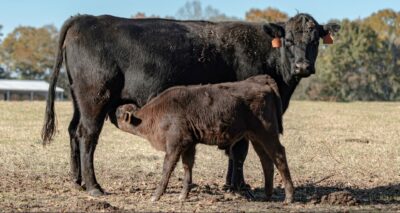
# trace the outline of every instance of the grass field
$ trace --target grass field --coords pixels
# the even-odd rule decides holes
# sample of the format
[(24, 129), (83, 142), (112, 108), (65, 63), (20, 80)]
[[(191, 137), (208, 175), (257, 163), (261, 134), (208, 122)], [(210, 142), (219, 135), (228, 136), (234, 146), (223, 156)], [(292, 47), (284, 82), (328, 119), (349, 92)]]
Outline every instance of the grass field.
[(150, 203), (150, 196), (159, 180), (163, 153), (153, 150), (146, 141), (121, 131), (107, 122), (101, 135), (95, 156), (95, 165), (97, 178), (109, 195), (98, 198), (89, 197), (85, 192), (74, 189), (69, 182), (69, 142), (67, 130), (72, 111), (70, 102), (56, 103), (59, 131), (53, 143), (46, 147), (41, 146), (40, 133), (43, 120), (45, 102), (0, 102), (0, 211), (109, 211), (116, 210), (149, 211), (318, 211), (369, 210), (400, 211), (400, 103), (347, 103), (301, 102), (294, 101), (284, 117), (284, 133), (282, 141), (286, 148), (289, 164), (296, 189), (295, 203), (290, 205), (282, 205), (284, 193), (281, 187), (279, 175), (275, 174), (275, 188), (272, 202), (263, 201), (263, 181), (260, 163), (251, 147), (245, 165), (245, 176), (258, 198), (254, 201), (249, 201), (242, 197), (222, 190), (226, 171), (227, 157), (215, 147), (199, 145), (194, 170), (193, 182), (197, 185), (190, 192), (188, 201), (183, 203), (177, 202), (181, 186), (182, 169), (180, 163), (172, 177), (166, 194), (156, 203)]

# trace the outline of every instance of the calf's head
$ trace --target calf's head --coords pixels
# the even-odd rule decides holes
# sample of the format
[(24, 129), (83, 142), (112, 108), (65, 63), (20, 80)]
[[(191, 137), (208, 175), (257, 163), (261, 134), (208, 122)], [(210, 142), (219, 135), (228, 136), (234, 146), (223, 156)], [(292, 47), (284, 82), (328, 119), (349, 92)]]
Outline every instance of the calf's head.
[(322, 38), (325, 43), (333, 43), (330, 36), (337, 32), (340, 28), (339, 24), (331, 23), (324, 25), (319, 25), (312, 16), (305, 14), (299, 14), (289, 19), (286, 23), (278, 24), (265, 24), (264, 29), (270, 36), (281, 39), (280, 54), (280, 63), (284, 71), (288, 72), (285, 80), (287, 80), (293, 76), (302, 77), (307, 77), (315, 73), (315, 63), (318, 53), (319, 39)]
[(126, 104), (119, 106), (116, 111), (116, 116), (118, 127), (119, 128), (124, 131), (136, 134), (135, 127), (137, 126), (141, 123), (141, 119), (135, 116), (135, 111), (136, 113), (139, 109), (136, 105), (132, 104)]

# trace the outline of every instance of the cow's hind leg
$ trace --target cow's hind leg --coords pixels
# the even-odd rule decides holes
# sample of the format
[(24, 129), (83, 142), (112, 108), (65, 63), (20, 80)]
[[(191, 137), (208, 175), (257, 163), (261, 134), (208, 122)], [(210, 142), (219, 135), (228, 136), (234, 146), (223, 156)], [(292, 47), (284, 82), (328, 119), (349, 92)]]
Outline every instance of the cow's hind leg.
[(104, 192), (98, 183), (95, 176), (93, 160), (94, 158), (94, 154), (98, 139), (100, 133), (104, 122), (104, 115), (101, 119), (94, 117), (82, 116), (77, 130), (79, 138), (79, 143), (81, 166), (81, 171), (83, 179), (85, 183), (86, 190), (90, 195), (95, 196), (103, 195)]
[(271, 197), (273, 192), (273, 183), (274, 167), (273, 162), (269, 157), (262, 146), (257, 143), (252, 142), (252, 144), (256, 152), (260, 159), (262, 166), (264, 175), (265, 183), (265, 188), (264, 188), (266, 196), (266, 200), (270, 200)]
[(167, 187), (170, 177), (178, 161), (181, 154), (181, 152), (180, 148), (176, 147), (175, 149), (168, 149), (167, 147), (167, 152), (164, 159), (163, 167), (163, 171), (161, 180), (158, 186), (151, 199), (152, 202), (159, 200), (161, 196), (165, 191)]
[(79, 104), (80, 115), (80, 119), (76, 134), (79, 139), (80, 161), (82, 179), (85, 185), (87, 191), (90, 195), (95, 196), (103, 195), (104, 192), (98, 183), (96, 179), (94, 168), (94, 154), (98, 140), (100, 134), (103, 126), (106, 114), (108, 110), (107, 106), (109, 102), (94, 102), (90, 99), (81, 98)]
[(96, 179), (93, 162), (94, 154), (100, 133), (101, 132), (106, 114), (115, 106), (119, 99), (124, 83), (123, 74), (113, 59), (108, 48), (100, 44), (103, 38), (102, 35), (98, 38), (100, 43), (94, 49), (93, 41), (86, 39), (83, 34), (79, 34), (73, 41), (69, 42), (65, 51), (65, 60), (71, 85), (80, 114), (79, 124), (76, 131), (76, 135), (79, 140), (80, 163), (81, 169), (82, 180), (85, 184), (86, 190), (91, 195), (96, 196), (104, 194)]
[(192, 185), (192, 169), (194, 164), (195, 156), (195, 147), (194, 145), (189, 147), (182, 153), (182, 162), (184, 170), (183, 187), (179, 199), (182, 201), (186, 199), (188, 195), (190, 188), (191, 183)]
[(72, 119), (69, 125), (68, 130), (70, 138), (71, 155), (70, 162), (70, 168), (73, 184), (75, 188), (80, 189), (80, 190), (85, 188), (82, 185), (82, 180), (80, 164), (79, 140), (77, 137), (76, 133), (80, 118), (80, 114), (75, 98), (73, 94), (72, 90), (71, 93), (73, 101), (73, 110), (74, 110)]

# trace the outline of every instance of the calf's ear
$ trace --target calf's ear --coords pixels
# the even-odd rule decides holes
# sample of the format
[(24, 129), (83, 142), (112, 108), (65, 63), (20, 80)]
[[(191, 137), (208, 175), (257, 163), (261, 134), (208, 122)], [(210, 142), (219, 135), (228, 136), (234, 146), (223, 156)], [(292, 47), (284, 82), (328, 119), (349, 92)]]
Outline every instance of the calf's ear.
[(263, 27), (265, 32), (269, 35), (274, 38), (279, 37), (277, 38), (281, 38), (285, 36), (285, 30), (283, 26), (277, 24), (271, 23), (267, 23), (266, 25), (265, 23)]
[(132, 112), (125, 112), (123, 116), (124, 117), (124, 121), (127, 123), (130, 123), (132, 114), (130, 113)]
[(128, 111), (129, 112), (125, 112), (124, 115), (124, 120), (125, 122), (133, 125), (134, 126), (139, 126), (137, 125), (141, 124), (142, 120), (136, 117), (135, 116), (133, 113)]

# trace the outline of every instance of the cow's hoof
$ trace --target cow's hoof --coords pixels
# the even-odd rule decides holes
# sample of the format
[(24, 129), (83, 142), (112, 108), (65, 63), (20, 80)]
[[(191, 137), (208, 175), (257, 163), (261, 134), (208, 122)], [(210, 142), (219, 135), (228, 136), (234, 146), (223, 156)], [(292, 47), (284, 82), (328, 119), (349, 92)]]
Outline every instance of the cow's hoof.
[(105, 195), (105, 193), (100, 189), (94, 188), (96, 189), (89, 190), (88, 193), (90, 196), (97, 197)]
[(233, 186), (228, 184), (224, 184), (222, 188), (223, 191), (229, 192), (233, 191)]
[(236, 185), (232, 185), (224, 184), (222, 188), (224, 191), (231, 192), (240, 192), (244, 190), (250, 190), (251, 188), (249, 184), (247, 184), (241, 183), (243, 184)]
[(241, 191), (242, 196), (244, 196), (247, 200), (251, 201), (255, 201), (256, 199), (255, 195), (253, 193), (250, 189), (245, 189)]

